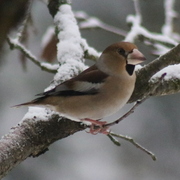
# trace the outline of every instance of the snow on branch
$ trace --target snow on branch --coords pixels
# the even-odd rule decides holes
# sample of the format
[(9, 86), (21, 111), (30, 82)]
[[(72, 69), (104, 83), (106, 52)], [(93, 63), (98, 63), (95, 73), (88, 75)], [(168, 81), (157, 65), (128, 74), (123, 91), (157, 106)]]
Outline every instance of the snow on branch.
[[(148, 94), (151, 94), (152, 96), (165, 95), (172, 94), (180, 92), (180, 82), (179, 75), (180, 53), (180, 44), (179, 44), (163, 55), (159, 57), (139, 70), (137, 72), (137, 77), (135, 89), (129, 101), (130, 102), (134, 102), (135, 99), (141, 99)], [(158, 80), (165, 72), (166, 76), (164, 77), (163, 81), (156, 90), (152, 93), (153, 88), (156, 84)]]
[[(179, 35), (178, 35), (175, 33), (173, 33), (173, 29), (172, 18), (176, 17), (177, 15), (173, 8), (174, 2), (175, 1), (168, 0), (164, 0), (165, 8), (165, 23), (162, 29), (162, 34), (157, 33), (148, 31), (146, 28), (141, 25), (142, 23), (142, 17), (139, 5), (139, 0), (134, 0), (135, 15), (128, 15), (127, 18), (127, 23), (131, 24), (131, 28), (127, 35), (125, 39), (125, 41), (133, 42), (137, 39), (143, 40), (145, 43), (145, 44), (153, 46), (156, 50), (155, 49), (154, 54), (159, 55), (163, 54), (170, 50), (173, 47), (177, 45), (180, 41)], [(169, 16), (170, 14), (170, 18)]]
[(58, 44), (57, 45), (57, 59), (60, 65), (61, 65), (59, 69), (58, 68), (58, 73), (55, 75), (54, 80), (57, 83), (69, 79), (80, 72), (87, 68), (84, 64), (84, 51), (82, 45), (82, 40), (78, 26), (70, 5), (66, 4), (59, 6), (59, 10), (55, 16), (54, 20), (57, 30), (57, 36), (59, 40)]
[(54, 18), (54, 22), (56, 26), (56, 30), (57, 36), (59, 41), (57, 45), (57, 59), (60, 65), (56, 75), (54, 76), (54, 80), (50, 87), (45, 90), (48, 90), (52, 88), (58, 84), (77, 75), (85, 69), (87, 68), (84, 61), (85, 61), (84, 56), (85, 51), (88, 51), (89, 54), (94, 54), (97, 58), (99, 54), (92, 48), (88, 46), (86, 40), (82, 38), (79, 29), (78, 25), (73, 13), (70, 5), (68, 4), (62, 4), (59, 8), (59, 9)]
[[(175, 0), (166, 0), (164, 1), (165, 17), (165, 23), (162, 28), (162, 32), (163, 34), (168, 36), (174, 39), (176, 39), (177, 35), (176, 37), (177, 34), (174, 33), (173, 28), (173, 23), (174, 17), (175, 19), (178, 15), (178, 13), (174, 10)], [(179, 39), (180, 41), (180, 37), (179, 35)]]
[(159, 71), (150, 78), (149, 82), (149, 86), (156, 84), (158, 79), (163, 75), (161, 74), (166, 74), (166, 75), (163, 80), (163, 81), (160, 85), (156, 92), (155, 91), (153, 95), (155, 94), (156, 96), (160, 95), (164, 95), (177, 93), (180, 92), (180, 64), (174, 64), (166, 67)]
[(166, 75), (164, 79), (166, 81), (168, 81), (174, 79), (180, 79), (180, 64), (176, 64), (174, 65), (170, 65), (164, 68), (151, 77), (150, 81), (156, 81), (157, 78), (161, 77), (162, 74), (166, 73)]

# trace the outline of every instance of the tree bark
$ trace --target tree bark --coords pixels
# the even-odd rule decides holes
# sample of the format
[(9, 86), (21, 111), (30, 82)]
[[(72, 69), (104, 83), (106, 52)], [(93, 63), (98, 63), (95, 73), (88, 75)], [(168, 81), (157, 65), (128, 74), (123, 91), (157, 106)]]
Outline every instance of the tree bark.
[(178, 78), (167, 80), (169, 81), (162, 81), (159, 85), (154, 92), (154, 87), (155, 83), (149, 81), (152, 76), (164, 68), (170, 65), (179, 64), (180, 62), (180, 44), (178, 45), (165, 54), (156, 59), (147, 65), (143, 68), (139, 70), (137, 74), (137, 78), (136, 82), (135, 89), (129, 101), (131, 103), (138, 100), (138, 99), (142, 99), (145, 96), (152, 93), (153, 96), (168, 95), (180, 92), (180, 81)]
[(8, 134), (2, 137), (0, 141), (0, 179), (4, 177), (11, 169), (30, 156), (35, 157), (40, 155), (48, 150), (49, 145), (58, 140), (64, 138), (84, 129), (84, 126), (79, 123), (60, 117), (57, 115), (51, 115), (47, 121), (40, 120), (35, 117), (31, 119), (26, 119), (20, 124), (12, 128)]

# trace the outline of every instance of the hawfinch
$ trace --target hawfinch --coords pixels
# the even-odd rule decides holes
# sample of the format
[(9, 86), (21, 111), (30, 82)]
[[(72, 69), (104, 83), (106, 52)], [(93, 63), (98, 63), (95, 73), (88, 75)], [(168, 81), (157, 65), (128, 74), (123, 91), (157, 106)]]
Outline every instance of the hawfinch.
[[(112, 114), (116, 112), (126, 104), (132, 94), (135, 85), (136, 77), (134, 70), (136, 64), (142, 63), (145, 59), (144, 55), (140, 52), (134, 44), (127, 42), (118, 42), (107, 47), (103, 52), (95, 64), (79, 74), (79, 75), (60, 84), (53, 89), (49, 91), (40, 94), (39, 93), (40, 97), (31, 101), (17, 106), (40, 106), (47, 107), (74, 121), (87, 121), (94, 125), (99, 126), (98, 132), (103, 132), (101, 133), (107, 134), (107, 130), (105, 128), (104, 132), (100, 127), (104, 122), (99, 121), (99, 120)], [(92, 127), (90, 131), (93, 135), (94, 132)]]

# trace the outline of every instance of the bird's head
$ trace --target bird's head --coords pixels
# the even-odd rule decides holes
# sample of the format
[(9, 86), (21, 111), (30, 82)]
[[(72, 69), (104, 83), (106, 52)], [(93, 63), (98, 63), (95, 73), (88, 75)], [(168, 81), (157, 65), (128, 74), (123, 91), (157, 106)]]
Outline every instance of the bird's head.
[(137, 46), (131, 43), (127, 42), (120, 42), (111, 45), (106, 48), (101, 55), (98, 61), (97, 60), (97, 65), (100, 69), (106, 73), (111, 74), (117, 74), (124, 72), (122, 71), (126, 71), (130, 74), (132, 74), (134, 69), (134, 66), (142, 62), (147, 59), (144, 56), (137, 48)]

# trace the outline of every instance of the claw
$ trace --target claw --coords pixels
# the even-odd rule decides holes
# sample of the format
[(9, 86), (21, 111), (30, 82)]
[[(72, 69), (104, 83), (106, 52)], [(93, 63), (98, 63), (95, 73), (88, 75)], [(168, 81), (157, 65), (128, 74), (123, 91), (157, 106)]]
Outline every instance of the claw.
[(105, 135), (109, 134), (109, 127), (107, 126), (104, 127), (105, 123), (106, 124), (108, 123), (105, 121), (100, 121), (89, 119), (85, 118), (87, 119), (83, 119), (82, 121), (86, 121), (91, 122), (90, 130), (85, 132), (90, 133), (94, 135), (95, 135), (99, 133), (105, 134)]

